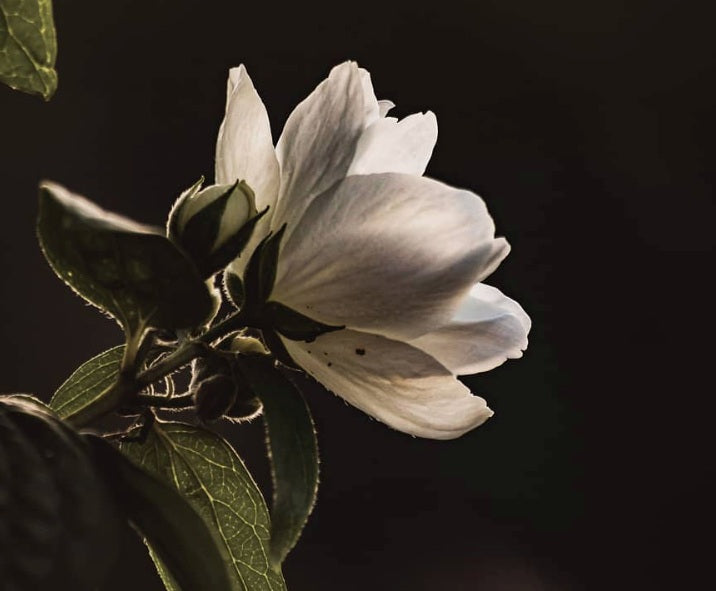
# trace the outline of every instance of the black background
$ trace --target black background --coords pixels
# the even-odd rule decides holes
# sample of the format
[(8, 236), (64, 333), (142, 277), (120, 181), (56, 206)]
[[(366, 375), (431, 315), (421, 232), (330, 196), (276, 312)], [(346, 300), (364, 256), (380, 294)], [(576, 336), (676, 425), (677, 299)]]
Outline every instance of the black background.
[[(212, 179), (214, 142), (223, 111), (227, 68), (244, 62), (269, 110), (276, 139), (290, 110), (340, 61), (353, 58), (372, 73), (377, 95), (395, 101), (399, 116), (431, 108), (437, 115), (441, 133), (427, 175), (479, 192), (514, 251), (489, 281), (522, 303), (535, 322), (525, 358), (466, 381), (491, 404), (497, 415), (481, 428), (454, 442), (421, 441), (391, 430), (316, 388), (307, 393), (318, 425), (323, 464), (318, 506), (284, 570), (290, 590), (457, 590), (682, 589), (712, 585), (713, 489), (707, 482), (713, 467), (714, 390), (709, 378), (713, 343), (713, 213), (714, 48), (711, 19), (696, 3), (496, 0), (475, 2), (374, 2), (318, 4), (114, 0), (57, 2), (60, 88), (50, 104), (0, 87), (2, 324), (0, 391), (33, 391), (45, 399), (86, 358), (120, 341), (120, 331), (55, 280), (35, 243), (36, 185), (41, 178), (52, 178), (108, 207), (146, 222), (161, 224), (175, 195), (202, 174)], [(235, 441), (263, 488), (268, 484), (260, 424), (239, 428)], [(126, 548), (127, 558), (144, 560), (114, 573), (112, 590), (141, 577), (133, 589), (160, 589), (140, 544)]]

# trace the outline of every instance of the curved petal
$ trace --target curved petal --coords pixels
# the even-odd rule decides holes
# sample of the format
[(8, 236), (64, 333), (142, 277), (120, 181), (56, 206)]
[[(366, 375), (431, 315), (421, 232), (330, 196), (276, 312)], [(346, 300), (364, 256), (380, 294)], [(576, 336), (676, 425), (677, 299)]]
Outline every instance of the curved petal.
[(274, 206), (278, 194), (279, 176), (278, 162), (274, 151), (269, 120), (266, 110), (254, 87), (245, 67), (242, 65), (230, 70), (227, 86), (227, 97), (226, 112), (218, 134), (216, 153), (216, 184), (228, 184), (240, 180), (245, 180), (256, 195), (257, 208), (261, 210), (267, 206)]
[(395, 107), (395, 103), (389, 100), (378, 100), (379, 114), (380, 117), (385, 117), (389, 111)]
[(353, 405), (397, 430), (421, 437), (437, 439), (453, 439), (480, 425), (493, 414), (482, 398), (475, 396), (443, 366), (430, 356), (409, 344), (391, 340), (377, 335), (346, 330), (320, 335), (313, 344), (282, 339), (294, 361), (327, 388)]
[(348, 177), (316, 198), (282, 246), (272, 298), (308, 316), (331, 325), (343, 325), (405, 340), (418, 337), (447, 323), (472, 285), (509, 249), (505, 240), (494, 238), (494, 225), (482, 200), (471, 192), (455, 189), (431, 179), (401, 174), (385, 174)]
[(472, 288), (448, 325), (409, 342), (435, 358), (455, 374), (462, 375), (488, 371), (510, 359), (519, 358), (527, 347), (528, 341), (527, 336), (531, 327), (531, 320), (520, 305), (493, 287), (479, 283)]
[(359, 73), (361, 78), (361, 82), (363, 90), (364, 112), (364, 126), (367, 127), (384, 115), (380, 115), (381, 109), (380, 101), (376, 98), (370, 74), (367, 70), (359, 67)]
[(281, 184), (279, 201), (272, 222), (273, 230), (299, 217), (314, 197), (345, 176), (352, 161), (358, 140), (366, 125), (366, 116), (364, 92), (365, 77), (354, 62), (347, 62), (333, 68), (330, 74), (289, 116), (276, 148), (281, 171)]
[(438, 133), (436, 116), (431, 112), (413, 114), (399, 121), (393, 117), (380, 119), (367, 128), (359, 140), (354, 160), (347, 174), (368, 174), (386, 172), (397, 172), (421, 176), (424, 173), (436, 142)]

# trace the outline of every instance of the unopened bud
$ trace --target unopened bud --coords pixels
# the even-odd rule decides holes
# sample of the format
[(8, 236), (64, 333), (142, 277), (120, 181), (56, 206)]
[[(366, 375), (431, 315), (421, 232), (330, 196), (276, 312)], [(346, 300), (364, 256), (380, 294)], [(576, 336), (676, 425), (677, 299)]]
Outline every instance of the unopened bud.
[(191, 256), (203, 274), (212, 274), (222, 268), (239, 255), (247, 242), (258, 218), (253, 190), (242, 180), (232, 185), (212, 185), (200, 191), (201, 181), (182, 194), (173, 207), (168, 219), (168, 232), (169, 238), (184, 249)]
[(232, 407), (236, 401), (237, 391), (236, 385), (232, 379), (225, 375), (218, 374), (205, 379), (196, 386), (193, 393), (196, 412), (200, 419), (207, 422), (217, 420), (227, 413)]
[(231, 343), (231, 351), (234, 352), (244, 354), (254, 354), (267, 355), (268, 351), (260, 340), (252, 337), (240, 336), (236, 336)]

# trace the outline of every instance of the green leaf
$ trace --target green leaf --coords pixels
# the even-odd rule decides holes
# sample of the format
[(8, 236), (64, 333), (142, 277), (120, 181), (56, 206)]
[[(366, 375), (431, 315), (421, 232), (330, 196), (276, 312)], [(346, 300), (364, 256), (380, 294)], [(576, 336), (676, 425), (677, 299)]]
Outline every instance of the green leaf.
[(209, 290), (192, 263), (156, 228), (142, 225), (107, 211), (53, 183), (44, 183), (41, 187), (38, 223), (38, 235), (42, 249), (53, 270), (75, 291), (90, 302), (115, 317), (129, 335), (135, 335), (148, 326), (170, 329), (194, 327), (202, 323), (214, 307)]
[(57, 54), (56, 32), (54, 26), (51, 0), (0, 0), (0, 80), (14, 89), (33, 94), (40, 94), (46, 101), (51, 98), (57, 88), (57, 74), (54, 68)]
[[(3, 499), (3, 517), (0, 538), (4, 564), (3, 589), (91, 589), (100, 584), (117, 557), (116, 541), (123, 524), (113, 498), (98, 473), (81, 437), (62, 422), (42, 404), (27, 396), (0, 396), (0, 448), (7, 453), (9, 470), (0, 483)], [(3, 533), (11, 534), (11, 542), (4, 539)]]
[(229, 568), (233, 591), (277, 591), (286, 589), (282, 575), (270, 567), (268, 557), (269, 531), (269, 516), (264, 500), (251, 476), (231, 446), (216, 434), (190, 425), (160, 422), (155, 423), (145, 443), (126, 442), (120, 447), (134, 462), (176, 488), (198, 512), (206, 523), (220, 538), (230, 557)]
[(274, 488), (274, 499), (271, 517), (271, 559), (273, 564), (280, 564), (296, 543), (315, 503), (318, 484), (319, 461), (317, 444), (314, 426), (309, 410), (299, 391), (273, 364), (272, 359), (256, 356), (239, 356), (237, 362), (243, 375), (263, 404), (263, 415), (266, 426)]
[(50, 401), (49, 405), (61, 418), (66, 419), (92, 404), (101, 397), (116, 381), (125, 347), (121, 345), (108, 350), (90, 359), (80, 366), (57, 390)]
[(298, 340), (308, 342), (312, 342), (319, 336), (325, 333), (343, 329), (346, 326), (336, 326), (328, 325), (312, 319), (276, 301), (270, 301), (264, 306), (263, 315), (269, 326), (286, 337), (292, 340)]
[(230, 591), (234, 588), (230, 582), (227, 566), (229, 557), (224, 546), (187, 499), (174, 488), (155, 476), (138, 467), (101, 438), (86, 434), (86, 440), (93, 450), (107, 480), (111, 485), (131, 522), (137, 527), (153, 550), (152, 556), (160, 559), (164, 574), (170, 582), (183, 591), (201, 591), (208, 588), (214, 591)]

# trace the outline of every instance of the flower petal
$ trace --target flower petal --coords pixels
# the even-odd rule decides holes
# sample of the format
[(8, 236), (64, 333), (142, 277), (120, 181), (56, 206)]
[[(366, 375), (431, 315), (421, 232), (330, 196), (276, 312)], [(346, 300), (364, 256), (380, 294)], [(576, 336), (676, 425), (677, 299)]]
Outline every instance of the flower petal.
[[(364, 93), (365, 77), (355, 63), (347, 62), (333, 68), (328, 77), (303, 101), (296, 107), (288, 119), (276, 148), (281, 170), (280, 198), (272, 222), (273, 230), (279, 227), (285, 222), (290, 222), (300, 216), (314, 197), (345, 176), (353, 158), (358, 140), (366, 125), (366, 111)], [(377, 118), (377, 104), (374, 111)]]
[(487, 371), (502, 364), (506, 359), (520, 358), (528, 343), (527, 336), (531, 326), (531, 320), (520, 305), (493, 287), (479, 283), (474, 286), (457, 311), (453, 319), (446, 326), (409, 342), (435, 358), (455, 374), (462, 375)]
[(279, 257), (277, 280), (271, 297), (310, 317), (330, 325), (343, 325), (384, 335), (392, 338), (411, 339), (441, 327), (449, 321), (470, 288), (508, 252), (506, 240), (494, 238), (494, 225), (482, 200), (471, 192), (455, 189), (431, 179), (402, 174), (386, 174), (347, 177), (316, 198), (291, 233), (288, 227)]
[(279, 168), (273, 146), (269, 121), (266, 110), (254, 87), (245, 67), (242, 65), (230, 70), (227, 86), (227, 100), (225, 116), (219, 131), (216, 152), (216, 184), (228, 184), (240, 180), (245, 180), (256, 195), (257, 208), (261, 210), (267, 206), (274, 206), (277, 197), (279, 180)]
[(395, 103), (389, 100), (378, 100), (379, 114), (380, 117), (385, 117), (389, 111), (395, 107)]
[(436, 116), (431, 112), (413, 114), (399, 121), (393, 117), (380, 119), (367, 128), (359, 140), (354, 160), (347, 174), (367, 174), (385, 172), (398, 172), (417, 175), (422, 175), (426, 168), (436, 142), (438, 133)]
[(444, 367), (429, 355), (408, 344), (371, 334), (348, 330), (342, 330), (319, 336), (313, 344), (282, 339), (294, 361), (327, 388), (353, 405), (397, 430), (421, 437), (437, 439), (453, 439), (480, 425), (493, 414), (482, 398), (475, 396)]

